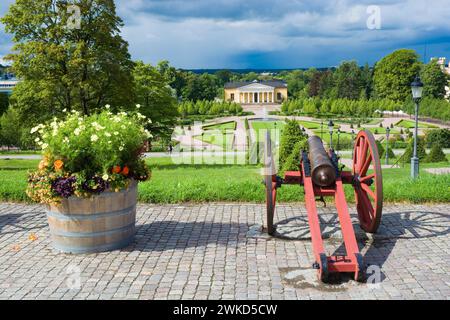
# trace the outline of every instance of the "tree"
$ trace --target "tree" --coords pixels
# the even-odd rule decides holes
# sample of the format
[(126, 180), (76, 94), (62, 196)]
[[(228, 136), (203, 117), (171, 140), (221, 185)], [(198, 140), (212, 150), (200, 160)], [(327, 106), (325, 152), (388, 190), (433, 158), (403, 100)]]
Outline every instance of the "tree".
[(280, 163), (279, 167), (282, 168), (287, 159), (291, 155), (292, 151), (297, 143), (302, 140), (306, 137), (302, 131), (299, 125), (296, 121), (292, 120), (288, 120), (283, 130), (282, 135), (280, 141), (280, 150), (279, 163)]
[(0, 116), (8, 109), (9, 105), (9, 98), (7, 93), (0, 93)]
[(225, 83), (230, 82), (233, 75), (233, 73), (229, 70), (220, 70), (215, 73), (215, 76), (218, 78), (220, 86), (224, 87), (223, 86)]
[(0, 118), (0, 138), (1, 144), (10, 147), (18, 147), (20, 144), (20, 139), (21, 135), (20, 130), (21, 126), (21, 122), (19, 119), (17, 111), (11, 108), (9, 108)]
[(365, 89), (365, 84), (363, 80), (361, 70), (356, 61), (347, 61), (341, 63), (334, 75), (335, 80), (334, 80), (338, 98), (345, 98), (355, 100), (359, 99), (362, 90)]
[(205, 73), (199, 76), (191, 72), (188, 76), (186, 86), (182, 90), (182, 96), (184, 100), (190, 100), (194, 101), (203, 100), (214, 100), (218, 93), (218, 81), (216, 77), (207, 73)]
[[(427, 156), (425, 148), (425, 142), (423, 138), (419, 137), (418, 136), (417, 149), (417, 157), (421, 160), (425, 159), (426, 155)], [(413, 156), (414, 144), (414, 140), (415, 139), (411, 138), (404, 153), (402, 157), (404, 162), (408, 162), (412, 157)]]
[(128, 45), (120, 35), (120, 29), (124, 24), (116, 14), (114, 0), (82, 0), (75, 2), (81, 13), (81, 27), (68, 28), (69, 23), (73, 17), (67, 7), (71, 3), (65, 0), (17, 0), (10, 7), (8, 13), (0, 20), (5, 26), (6, 31), (14, 35), (14, 53), (6, 57), (13, 62), (12, 68), (16, 75), (22, 80), (15, 89), (11, 99), (24, 121), (30, 119), (31, 123), (35, 118), (30, 118), (27, 111), (31, 108), (43, 118), (47, 118), (64, 110), (78, 110), (85, 114), (89, 114), (107, 104), (114, 106), (131, 106), (133, 99), (132, 63), (128, 50)]
[(450, 148), (450, 130), (448, 129), (433, 129), (435, 130), (427, 131), (425, 139), (427, 147), (431, 147), (434, 145), (438, 145), (442, 147), (440, 148)]
[(424, 84), (423, 96), (426, 97), (442, 99), (445, 98), (446, 92), (445, 88), (448, 83), (447, 75), (443, 72), (438, 64), (436, 59), (433, 59), (427, 64), (423, 66), (421, 73), (421, 79)]
[(142, 61), (138, 61), (133, 72), (137, 101), (141, 106), (140, 112), (151, 119), (153, 123), (148, 127), (154, 136), (170, 136), (176, 123), (178, 112), (173, 92), (171, 88), (168, 84), (167, 78), (156, 68), (148, 64), (144, 64)]
[(394, 101), (403, 102), (411, 96), (411, 84), (415, 78), (419, 73), (421, 66), (418, 55), (414, 50), (402, 49), (394, 52), (385, 57), (380, 61), (376, 65), (373, 79), (376, 98), (386, 98)]
[(430, 163), (443, 162), (447, 162), (447, 159), (445, 154), (442, 149), (442, 147), (438, 144), (434, 144), (432, 148), (431, 149), (430, 154), (426, 157), (425, 161)]

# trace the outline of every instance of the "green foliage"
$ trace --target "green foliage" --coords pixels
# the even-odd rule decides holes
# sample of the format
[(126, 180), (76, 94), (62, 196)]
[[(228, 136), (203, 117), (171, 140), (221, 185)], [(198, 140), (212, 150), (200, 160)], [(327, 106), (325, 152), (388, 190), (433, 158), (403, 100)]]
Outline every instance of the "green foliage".
[(427, 132), (425, 138), (426, 144), (428, 148), (429, 148), (435, 145), (439, 145), (442, 148), (450, 148), (450, 130), (448, 129), (436, 129)]
[[(139, 113), (129, 115), (124, 112), (116, 114), (106, 111), (101, 113), (88, 116), (82, 116), (77, 112), (70, 113), (65, 120), (59, 122), (57, 118), (47, 125), (41, 124), (31, 130), (31, 134), (38, 133), (35, 142), (43, 149), (44, 157), (39, 166), (39, 170), (30, 175), (28, 194), (33, 200), (44, 203), (57, 203), (62, 197), (66, 198), (72, 195), (85, 196), (105, 191), (108, 186), (113, 190), (118, 190), (128, 186), (132, 178), (143, 182), (149, 178), (149, 172), (141, 158), (145, 143), (152, 135), (142, 127), (146, 117)], [(55, 186), (62, 180), (72, 186), (65, 185), (64, 190), (68, 193), (64, 194)]]
[(141, 60), (136, 63), (133, 72), (137, 102), (140, 106), (140, 112), (152, 120), (152, 124), (147, 124), (147, 127), (155, 137), (169, 137), (172, 133), (176, 123), (178, 115), (177, 103), (171, 88), (170, 88), (166, 79), (168, 76), (166, 70), (159, 64), (160, 71), (156, 68), (148, 64), (144, 64)]
[[(425, 146), (425, 140), (420, 137), (418, 137), (417, 148), (417, 156), (420, 160), (424, 160), (427, 156)], [(414, 140), (415, 139), (411, 138), (408, 143), (408, 145), (402, 157), (403, 158), (403, 162), (407, 162), (413, 157), (414, 145)]]
[(229, 115), (239, 115), (243, 110), (241, 105), (233, 102), (219, 102), (204, 100), (199, 100), (195, 102), (191, 101), (183, 102), (178, 105), (178, 110), (181, 115), (185, 117), (189, 115), (215, 115), (215, 116), (228, 114)]
[(193, 73), (188, 73), (186, 78), (186, 83), (181, 92), (183, 100), (188, 101), (193, 101), (206, 100), (210, 101), (215, 99), (217, 97), (219, 88), (218, 78), (216, 76), (205, 73), (201, 75), (197, 75)]
[(283, 168), (284, 164), (291, 154), (295, 146), (298, 142), (302, 141), (307, 137), (302, 131), (298, 123), (292, 120), (288, 120), (284, 126), (280, 141), (280, 148), (279, 163), (280, 163), (279, 167)]
[(12, 68), (17, 77), (22, 80), (17, 86), (11, 97), (11, 102), (19, 113), (23, 123), (33, 124), (49, 119), (55, 115), (60, 115), (64, 109), (77, 110), (87, 115), (96, 111), (106, 104), (131, 107), (133, 99), (133, 84), (131, 72), (133, 65), (128, 52), (128, 45), (120, 35), (120, 29), (123, 25), (122, 20), (117, 16), (114, 1), (108, 0), (82, 0), (75, 2), (81, 12), (81, 28), (67, 28), (67, 24), (73, 14), (67, 10), (68, 1), (58, 0), (53, 1), (43, 0), (18, 0), (9, 7), (8, 13), (0, 20), (5, 26), (6, 31), (13, 34), (14, 45), (13, 53), (6, 58), (13, 61)]
[(307, 137), (303, 137), (302, 139), (296, 142), (292, 151), (288, 158), (285, 160), (281, 168), (281, 172), (292, 171), (298, 171), (299, 169), (301, 158), (301, 154), (302, 150), (307, 151), (308, 151), (308, 148)]
[[(0, 118), (0, 144), (9, 147), (14, 147), (12, 146), (18, 147), (20, 144), (20, 140), (21, 136), (20, 132), (21, 124), (17, 111), (11, 108), (9, 108)], [(19, 129), (19, 134), (17, 133)]]
[(414, 50), (402, 49), (389, 54), (376, 64), (373, 81), (374, 83), (375, 94), (377, 98), (385, 99), (389, 99), (394, 101), (403, 102), (411, 98), (411, 84), (416, 76), (418, 75), (421, 67), (417, 53)]
[(1, 93), (0, 91), (0, 116), (4, 114), (8, 108), (9, 106), (9, 98), (7, 93)]
[(423, 95), (425, 97), (441, 99), (445, 98), (446, 92), (445, 88), (448, 84), (447, 75), (443, 72), (438, 64), (436, 59), (432, 59), (429, 63), (423, 66), (421, 73), (421, 79), (424, 84), (424, 88)]
[[(361, 95), (361, 91), (365, 89), (366, 85), (363, 80), (362, 70), (361, 70), (356, 61), (347, 61), (342, 63), (337, 69), (334, 74), (335, 83), (335, 87), (337, 92), (337, 98), (344, 98), (353, 100), (357, 100)], [(365, 90), (364, 95), (365, 97)]]
[(442, 149), (442, 147), (438, 144), (433, 144), (433, 145), (430, 152), (425, 159), (425, 162), (431, 163), (442, 162), (446, 162), (447, 160), (446, 156)]

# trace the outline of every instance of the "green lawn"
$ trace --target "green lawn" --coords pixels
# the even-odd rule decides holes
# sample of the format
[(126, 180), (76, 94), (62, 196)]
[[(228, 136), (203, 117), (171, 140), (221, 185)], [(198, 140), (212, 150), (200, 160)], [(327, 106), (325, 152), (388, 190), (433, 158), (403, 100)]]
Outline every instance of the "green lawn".
[(211, 132), (206, 132), (202, 135), (196, 136), (194, 136), (195, 139), (211, 144), (221, 147), (225, 150), (232, 150), (233, 146), (234, 134), (225, 134), (218, 131), (215, 131)]
[[(141, 202), (154, 203), (212, 202), (251, 202), (264, 203), (264, 187), (261, 183), (260, 168), (256, 166), (197, 165), (179, 165), (173, 164), (170, 158), (147, 159), (153, 171), (152, 179), (139, 185), (139, 198)], [(421, 177), (416, 181), (412, 181), (409, 176), (410, 172), (409, 166), (399, 169), (384, 169), (384, 194), (386, 202), (407, 202), (418, 203), (435, 202), (446, 203), (450, 202), (450, 175), (437, 176), (426, 173), (423, 169), (433, 167), (446, 167), (449, 163), (421, 164)], [(37, 167), (39, 160), (3, 160), (0, 165), (0, 201), (29, 201), (25, 193), (28, 169)], [(299, 186), (284, 186), (279, 191), (278, 196), (279, 202), (303, 202), (303, 192)], [(346, 195), (349, 202), (354, 202), (353, 187), (346, 185)]]
[(308, 121), (298, 121), (298, 122), (301, 126), (306, 128), (307, 129), (319, 129), (321, 125), (320, 123)]
[[(405, 120), (401, 120), (397, 123), (394, 125), (396, 126), (410, 129), (415, 127), (415, 121), (411, 120), (407, 120), (403, 119)], [(436, 126), (431, 124), (420, 122), (419, 123), (419, 128), (439, 128)]]
[(208, 130), (218, 130), (222, 131), (231, 130), (236, 130), (236, 125), (238, 124), (234, 121), (230, 121), (232, 122), (219, 123), (221, 124), (207, 125), (203, 126), (203, 130), (207, 131)]
[(384, 120), (382, 119), (373, 119), (369, 121), (364, 123), (366, 125), (378, 125)]

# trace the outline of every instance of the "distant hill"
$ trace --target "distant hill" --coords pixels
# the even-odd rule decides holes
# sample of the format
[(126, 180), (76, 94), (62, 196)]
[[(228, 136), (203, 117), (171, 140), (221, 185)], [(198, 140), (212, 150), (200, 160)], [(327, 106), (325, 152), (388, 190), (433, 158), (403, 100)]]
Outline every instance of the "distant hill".
[[(284, 71), (303, 70), (308, 70), (308, 68), (304, 68), (282, 69), (229, 69), (223, 68), (225, 69), (184, 69), (182, 70), (189, 71), (190, 71), (197, 74), (201, 74), (205, 73), (212, 74), (216, 73), (218, 71), (224, 70), (228, 70), (232, 72), (242, 74), (246, 74), (252, 72), (259, 73), (257, 74), (266, 73), (272, 73), (277, 74)], [(331, 67), (327, 68), (316, 68), (317, 70), (322, 71), (328, 70), (331, 69), (335, 69), (335, 67)]]

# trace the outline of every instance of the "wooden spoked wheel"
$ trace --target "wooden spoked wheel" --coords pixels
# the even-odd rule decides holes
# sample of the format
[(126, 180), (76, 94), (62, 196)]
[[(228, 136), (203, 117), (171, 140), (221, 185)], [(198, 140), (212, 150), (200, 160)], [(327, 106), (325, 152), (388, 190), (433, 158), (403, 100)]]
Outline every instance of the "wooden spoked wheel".
[(365, 130), (359, 132), (355, 142), (353, 160), (353, 170), (352, 172), (354, 177), (353, 184), (355, 191), (357, 210), (360, 223), (363, 230), (370, 233), (375, 233), (377, 230), (381, 221), (383, 201), (382, 178), (382, 174), (380, 160), (378, 150), (375, 139), (370, 131)]
[(264, 152), (264, 180), (266, 191), (266, 203), (267, 225), (268, 234), (273, 235), (274, 231), (273, 221), (274, 217), (276, 198), (276, 189), (277, 185), (276, 178), (276, 172), (275, 165), (273, 157), (271, 137), (269, 130), (266, 134), (266, 138)]

